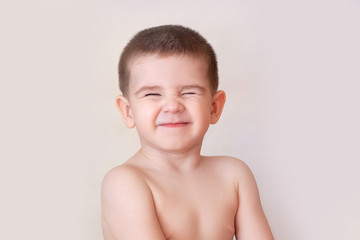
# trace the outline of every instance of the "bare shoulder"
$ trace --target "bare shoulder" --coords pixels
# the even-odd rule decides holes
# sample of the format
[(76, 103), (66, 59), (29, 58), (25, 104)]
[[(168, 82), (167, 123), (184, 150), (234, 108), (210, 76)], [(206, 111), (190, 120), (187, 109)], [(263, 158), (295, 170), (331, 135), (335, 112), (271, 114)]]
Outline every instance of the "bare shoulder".
[(251, 170), (247, 164), (243, 161), (239, 159), (232, 157), (223, 156), (217, 161), (220, 167), (218, 168), (224, 167), (223, 172), (232, 177), (236, 183), (237, 191), (238, 191), (240, 195), (244, 194), (248, 195), (249, 192), (256, 193), (258, 192), (256, 181), (254, 176)]
[(250, 239), (273, 240), (272, 234), (268, 223), (262, 208), (257, 185), (254, 176), (252, 172), (246, 163), (236, 158), (223, 156), (217, 157), (209, 157), (209, 158), (216, 168), (220, 170), (224, 177), (230, 177), (235, 184), (237, 195), (238, 193), (238, 208), (235, 219), (236, 235), (236, 239)]
[(105, 176), (103, 180), (101, 192), (103, 202), (108, 203), (112, 203), (110, 199), (115, 199), (116, 196), (122, 196), (122, 199), (124, 199), (125, 194), (139, 194), (143, 192), (148, 192), (147, 186), (141, 175), (137, 169), (125, 164), (116, 167), (110, 170)]
[(116, 167), (110, 170), (105, 176), (103, 180), (101, 191), (102, 209), (102, 213), (103, 219), (108, 220), (109, 215), (113, 212), (120, 210), (123, 211), (124, 207), (128, 208), (132, 203), (132, 199), (136, 199), (140, 197), (147, 199), (152, 195), (141, 175), (136, 169), (125, 164)]
[(219, 167), (234, 167), (242, 169), (247, 167), (247, 165), (241, 160), (237, 158), (229, 156), (206, 156), (205, 159), (208, 160), (209, 160), (214, 163)]
[(223, 179), (230, 179), (236, 188), (238, 203), (238, 207), (235, 219), (236, 235), (236, 239), (250, 239), (273, 240), (272, 234), (268, 223), (262, 208), (257, 185), (252, 172), (246, 163), (236, 158), (223, 156), (218, 156), (214, 157), (205, 157), (207, 165), (211, 165), (213, 169), (217, 169)]
[[(114, 168), (108, 172), (104, 178), (101, 193), (102, 222), (104, 238), (105, 240), (112, 239), (140, 239), (150, 237), (147, 239), (163, 239), (162, 232), (157, 222), (152, 193), (143, 176), (140, 170), (133, 166), (126, 164)], [(141, 229), (141, 231), (137, 231), (137, 229)]]
[(223, 174), (234, 179), (235, 181), (239, 181), (239, 183), (246, 182), (250, 179), (250, 180), (254, 178), (252, 172), (246, 163), (240, 159), (228, 156), (212, 156), (210, 157), (205, 157), (206, 161), (211, 165), (218, 170), (220, 174)]
[(128, 186), (139, 185), (144, 185), (145, 183), (141, 175), (141, 172), (137, 169), (127, 164), (123, 164), (112, 169), (106, 174), (103, 180), (102, 190), (105, 195), (106, 191), (112, 190), (112, 188), (116, 188), (118, 190)]

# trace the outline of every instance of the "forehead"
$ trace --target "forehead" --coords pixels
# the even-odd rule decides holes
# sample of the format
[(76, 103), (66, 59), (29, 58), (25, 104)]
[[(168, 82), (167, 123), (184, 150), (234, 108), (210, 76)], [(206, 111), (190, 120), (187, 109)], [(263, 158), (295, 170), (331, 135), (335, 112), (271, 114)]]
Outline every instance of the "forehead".
[(195, 56), (186, 54), (168, 55), (148, 54), (150, 55), (143, 55), (135, 57), (129, 62), (130, 77), (129, 88), (133, 89), (145, 84), (165, 86), (188, 84), (197, 84), (207, 88), (208, 87), (210, 88), (208, 73), (208, 63), (205, 57), (201, 56)]

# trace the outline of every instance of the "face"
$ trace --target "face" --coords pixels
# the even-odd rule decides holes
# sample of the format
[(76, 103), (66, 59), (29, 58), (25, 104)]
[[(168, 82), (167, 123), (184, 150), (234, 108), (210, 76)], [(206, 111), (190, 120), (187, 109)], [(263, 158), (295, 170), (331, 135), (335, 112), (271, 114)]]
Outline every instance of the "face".
[(127, 99), (122, 96), (118, 98), (118, 104), (125, 121), (129, 127), (136, 126), (141, 142), (142, 146), (163, 151), (172, 152), (188, 151), (192, 149), (196, 149), (200, 150), (203, 138), (210, 124), (216, 122), (220, 115), (225, 99), (225, 95), (221, 90), (214, 95), (211, 92), (207, 71), (207, 62), (201, 58), (185, 55), (160, 56), (156, 55), (147, 55), (138, 57), (131, 62), (130, 67), (131, 73)]

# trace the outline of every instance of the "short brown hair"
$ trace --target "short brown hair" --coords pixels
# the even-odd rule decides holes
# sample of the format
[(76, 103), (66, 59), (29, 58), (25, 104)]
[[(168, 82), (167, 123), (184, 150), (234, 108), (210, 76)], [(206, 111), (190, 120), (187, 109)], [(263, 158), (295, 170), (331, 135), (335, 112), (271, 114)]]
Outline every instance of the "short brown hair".
[(218, 72), (216, 55), (210, 44), (197, 32), (189, 28), (178, 25), (163, 25), (142, 30), (135, 35), (125, 47), (121, 55), (118, 67), (119, 81), (120, 89), (125, 96), (127, 95), (130, 76), (129, 62), (134, 57), (145, 54), (157, 54), (161, 55), (182, 54), (187, 54), (204, 57), (208, 63), (208, 72), (210, 87), (213, 94), (218, 90)]

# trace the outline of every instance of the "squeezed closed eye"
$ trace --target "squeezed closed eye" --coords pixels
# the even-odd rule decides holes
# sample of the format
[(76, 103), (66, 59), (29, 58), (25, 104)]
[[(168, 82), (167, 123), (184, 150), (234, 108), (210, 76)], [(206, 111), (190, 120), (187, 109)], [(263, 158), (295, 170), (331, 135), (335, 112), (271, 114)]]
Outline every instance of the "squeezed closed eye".
[(148, 93), (144, 95), (146, 96), (144, 97), (153, 96), (160, 96), (160, 94), (158, 93)]
[(193, 95), (197, 93), (195, 92), (186, 92), (182, 93), (182, 95)]

